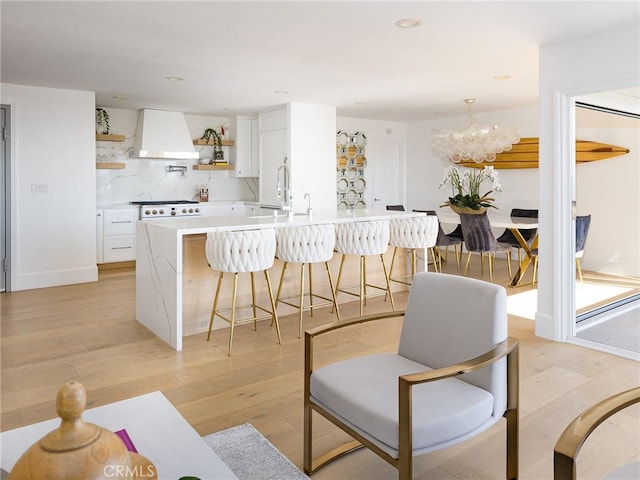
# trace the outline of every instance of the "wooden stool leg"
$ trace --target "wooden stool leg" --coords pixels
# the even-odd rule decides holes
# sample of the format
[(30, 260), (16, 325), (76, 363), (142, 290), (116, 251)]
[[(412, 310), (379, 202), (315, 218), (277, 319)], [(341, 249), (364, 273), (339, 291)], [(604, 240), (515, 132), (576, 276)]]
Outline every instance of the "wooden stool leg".
[(238, 277), (238, 273), (234, 273), (234, 281), (232, 297), (231, 315), (230, 330), (228, 350), (228, 356), (230, 356), (232, 348), (233, 336), (235, 323), (236, 303), (237, 287)]
[[(413, 278), (415, 275), (417, 267), (416, 249), (412, 247), (411, 252), (411, 282), (413, 282)], [(425, 255), (425, 269), (428, 270), (428, 259)]]
[(390, 283), (388, 278), (383, 254), (381, 254), (380, 257), (382, 263), (383, 271), (384, 276), (386, 281), (386, 287), (391, 303), (392, 307), (392, 311), (395, 311), (395, 304), (393, 296), (390, 287)]
[(493, 283), (493, 260), (496, 254), (488, 253), (488, 262), (489, 270), (490, 282)]
[(272, 289), (270, 280), (269, 275), (267, 270), (265, 270), (264, 273), (268, 289), (268, 293), (272, 310), (272, 319), (276, 326), (277, 333), (278, 339), (278, 343), (281, 344), (281, 336), (278, 319)]
[(275, 301), (276, 309), (280, 300), (281, 292), (282, 287), (288, 262), (284, 262), (283, 265), (282, 269), (279, 283)]
[(250, 272), (251, 284), (252, 306), (254, 329), (255, 332), (257, 329), (257, 321), (256, 319), (257, 315), (256, 300), (255, 293), (255, 289), (254, 272)]
[(303, 315), (304, 307), (304, 269), (305, 265), (303, 262), (300, 266), (300, 275), (299, 298), (299, 338), (303, 337), (302, 336)]
[(211, 314), (208, 332), (207, 341), (209, 341), (211, 333), (215, 315), (217, 309), (217, 305), (223, 277), (224, 273), (220, 272), (213, 304)]
[(469, 252), (468, 255), (464, 271), (463, 276), (466, 276), (467, 274), (469, 264), (471, 256), (471, 252)]
[(359, 300), (360, 316), (363, 316), (364, 299), (365, 293), (365, 286), (364, 282), (365, 280), (364, 273), (365, 265), (364, 260), (365, 256), (361, 256), (360, 259), (359, 277), (360, 281), (360, 288), (359, 292), (360, 296)]
[[(341, 277), (343, 266), (345, 259), (345, 255), (343, 254), (341, 259), (337, 280), (335, 286), (335, 293), (336, 297), (337, 297), (339, 290), (339, 285)], [(332, 307), (331, 313), (333, 313), (333, 309)], [(337, 306), (337, 301), (336, 304)]]
[(309, 298), (310, 312), (310, 316), (313, 317), (313, 298), (312, 277), (312, 263), (308, 263), (308, 268), (309, 290)]
[(334, 286), (330, 269), (328, 260), (325, 264), (332, 296), (333, 302), (333, 307), (335, 310), (338, 322), (339, 320), (340, 322), (340, 314), (337, 300), (336, 291), (335, 287)]
[[(366, 256), (362, 256), (362, 262), (363, 266), (362, 271), (362, 281), (364, 297), (363, 302), (364, 300), (364, 304), (366, 307), (367, 301), (367, 289), (366, 268)], [(385, 273), (385, 278), (386, 276), (386, 271)]]

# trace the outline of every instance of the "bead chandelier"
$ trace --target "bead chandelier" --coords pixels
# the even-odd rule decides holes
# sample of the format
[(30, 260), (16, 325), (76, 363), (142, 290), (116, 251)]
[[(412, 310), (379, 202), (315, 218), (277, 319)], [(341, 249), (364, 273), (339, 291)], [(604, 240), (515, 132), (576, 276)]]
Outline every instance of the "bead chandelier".
[(468, 106), (467, 124), (465, 128), (461, 130), (446, 129), (442, 130), (434, 130), (431, 138), (433, 154), (441, 158), (447, 159), (455, 163), (472, 160), (477, 163), (492, 162), (496, 159), (496, 154), (505, 151), (511, 150), (512, 145), (519, 142), (520, 138), (515, 128), (503, 125), (481, 126), (475, 122), (470, 108), (476, 99), (465, 99), (464, 101)]

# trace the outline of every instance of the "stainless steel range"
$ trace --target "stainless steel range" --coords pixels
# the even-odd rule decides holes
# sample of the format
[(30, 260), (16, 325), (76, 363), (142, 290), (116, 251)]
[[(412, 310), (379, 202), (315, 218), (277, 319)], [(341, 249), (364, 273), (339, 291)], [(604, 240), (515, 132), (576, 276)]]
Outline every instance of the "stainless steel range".
[(157, 218), (170, 217), (200, 216), (199, 202), (187, 200), (170, 200), (168, 201), (132, 201), (130, 204), (139, 205), (139, 219), (141, 220)]

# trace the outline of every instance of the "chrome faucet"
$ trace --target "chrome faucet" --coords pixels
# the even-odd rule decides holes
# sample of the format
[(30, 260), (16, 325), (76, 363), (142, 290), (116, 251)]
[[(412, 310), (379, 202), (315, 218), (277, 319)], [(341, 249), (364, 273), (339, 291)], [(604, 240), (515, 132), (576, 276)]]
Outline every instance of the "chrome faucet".
[(305, 193), (304, 198), (305, 199), (307, 200), (307, 215), (310, 216), (312, 215), (311, 198), (311, 197), (310, 193)]
[(187, 167), (185, 166), (171, 165), (167, 165), (166, 167), (166, 171), (170, 173), (173, 172), (181, 172), (181, 175), (184, 176), (187, 170)]
[[(290, 172), (289, 168), (287, 164), (287, 158), (285, 155), (283, 164), (278, 168), (277, 173), (277, 181), (276, 186), (278, 199), (281, 203), (281, 209), (284, 211), (289, 211), (291, 208), (290, 185)], [(280, 172), (283, 171), (283, 181), (281, 185), (280, 178)]]

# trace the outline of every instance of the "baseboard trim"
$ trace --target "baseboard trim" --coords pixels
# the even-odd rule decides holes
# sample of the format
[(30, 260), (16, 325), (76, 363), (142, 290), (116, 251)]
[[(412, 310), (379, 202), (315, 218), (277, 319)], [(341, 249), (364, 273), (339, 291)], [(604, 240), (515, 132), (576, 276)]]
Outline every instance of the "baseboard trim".
[(128, 268), (135, 267), (135, 261), (125, 261), (121, 262), (117, 262), (98, 264), (97, 266), (99, 271), (117, 269), (124, 268)]

